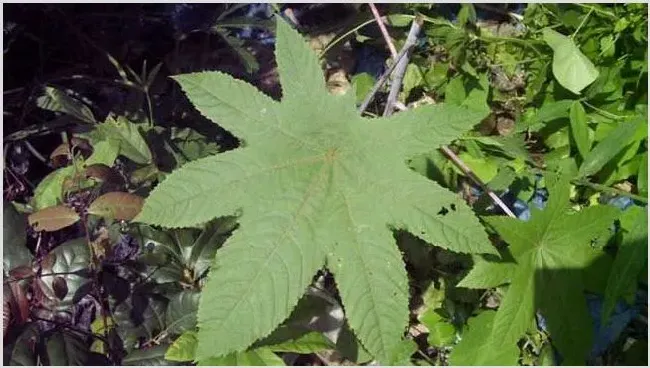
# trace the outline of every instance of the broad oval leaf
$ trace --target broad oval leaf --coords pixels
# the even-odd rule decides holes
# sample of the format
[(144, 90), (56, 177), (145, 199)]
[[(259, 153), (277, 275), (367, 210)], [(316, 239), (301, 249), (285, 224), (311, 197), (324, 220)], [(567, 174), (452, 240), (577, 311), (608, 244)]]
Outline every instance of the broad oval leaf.
[(57, 273), (64, 274), (59, 276), (41, 276), (43, 291), (51, 298), (57, 297), (57, 292), (55, 288), (60, 286), (56, 286), (56, 283), (61, 283), (61, 281), (56, 282), (55, 279), (60, 277), (64, 280), (67, 290), (66, 295), (56, 304), (68, 306), (74, 303), (75, 295), (82, 286), (89, 281), (87, 278), (82, 276), (90, 264), (90, 252), (85, 238), (78, 238), (66, 242), (58, 246), (49, 252), (47, 256), (42, 263), (44, 274)]
[(553, 50), (553, 58), (552, 71), (559, 84), (568, 90), (576, 94), (580, 94), (583, 89), (596, 80), (598, 76), (598, 71), (593, 64), (580, 50), (575, 44), (572, 39), (557, 32), (549, 28), (543, 29), (543, 39)]
[(92, 202), (88, 209), (88, 213), (99, 216), (113, 218), (119, 220), (132, 220), (140, 211), (143, 205), (144, 199), (134, 194), (122, 192), (110, 192), (102, 195)]
[(196, 315), (198, 308), (200, 293), (197, 291), (184, 290), (170, 297), (170, 301), (167, 307), (166, 316), (166, 323), (167, 329), (170, 333), (179, 334), (183, 333), (196, 327)]
[(80, 218), (74, 209), (63, 205), (60, 206), (48, 207), (35, 212), (28, 216), (28, 220), (31, 226), (37, 231), (55, 231), (71, 225), (77, 222)]
[(24, 215), (20, 214), (10, 202), (3, 200), (3, 270), (5, 274), (18, 267), (28, 265), (32, 262), (33, 257), (26, 245), (26, 228), (27, 222)]
[(36, 323), (28, 323), (20, 334), (12, 344), (5, 342), (3, 362), (7, 365), (14, 366), (37, 366), (37, 360), (36, 345), (40, 337), (40, 329)]
[(83, 103), (60, 90), (50, 86), (46, 86), (44, 89), (44, 94), (37, 98), (36, 105), (43, 109), (67, 114), (87, 123), (95, 123), (95, 119), (91, 110)]
[(77, 333), (66, 331), (61, 332), (56, 332), (47, 339), (46, 348), (49, 360), (49, 365), (54, 366), (84, 366), (89, 355), (89, 347)]
[(277, 102), (246, 83), (219, 72), (192, 73), (174, 77), (197, 109), (205, 116), (232, 132), (243, 142), (241, 148), (190, 162), (172, 173), (152, 191), (136, 221), (167, 227), (187, 227), (205, 223), (217, 217), (239, 215), (239, 227), (218, 252), (202, 293), (198, 316), (198, 361), (243, 350), (257, 340), (269, 334), (289, 315), (315, 274), (325, 263), (335, 275), (350, 325), (369, 352), (381, 361), (388, 362), (390, 354), (400, 342), (408, 321), (408, 281), (404, 264), (391, 229), (405, 229), (434, 245), (465, 253), (495, 253), (482, 227), (468, 206), (453, 193), (411, 170), (406, 163), (408, 158), (434, 149), (453, 140), (479, 122), (484, 115), (461, 106), (431, 105), (379, 119), (364, 119), (357, 114), (354, 94), (335, 96), (328, 94), (319, 60), (299, 34), (283, 21), (277, 21), (276, 58), (283, 91), (282, 102)]

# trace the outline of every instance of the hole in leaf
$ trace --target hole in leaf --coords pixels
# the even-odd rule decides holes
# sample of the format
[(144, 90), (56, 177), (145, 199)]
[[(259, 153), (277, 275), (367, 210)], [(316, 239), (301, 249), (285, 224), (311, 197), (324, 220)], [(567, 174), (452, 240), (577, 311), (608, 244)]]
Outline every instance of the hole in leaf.
[(456, 211), (456, 207), (455, 204), (451, 204), (450, 207), (452, 211)]
[(440, 215), (445, 216), (449, 211), (446, 207), (442, 207), (440, 211), (436, 214)]

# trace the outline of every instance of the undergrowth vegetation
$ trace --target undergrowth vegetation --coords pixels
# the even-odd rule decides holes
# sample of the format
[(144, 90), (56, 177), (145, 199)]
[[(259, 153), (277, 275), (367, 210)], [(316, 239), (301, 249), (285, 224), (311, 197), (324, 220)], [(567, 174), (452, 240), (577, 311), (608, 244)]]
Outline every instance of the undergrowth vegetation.
[[(318, 5), (268, 4), (73, 6), (17, 4), (5, 7), (5, 88), (4, 97), (3, 305), (4, 363), (8, 365), (617, 365), (647, 365), (647, 119), (647, 4), (529, 4), (524, 6), (401, 4)], [(38, 65), (20, 59), (30, 43), (38, 44)], [(56, 38), (42, 31), (54, 24), (64, 28)], [(79, 42), (79, 51), (70, 56), (69, 42)], [(44, 27), (29, 19), (45, 19)]]

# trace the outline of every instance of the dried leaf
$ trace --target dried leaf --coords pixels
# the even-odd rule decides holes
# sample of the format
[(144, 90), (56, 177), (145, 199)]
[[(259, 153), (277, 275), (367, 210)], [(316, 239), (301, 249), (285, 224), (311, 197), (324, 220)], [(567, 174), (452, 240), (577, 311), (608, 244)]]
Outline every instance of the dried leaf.
[(118, 190), (122, 188), (125, 184), (124, 179), (116, 170), (104, 164), (99, 163), (90, 165), (85, 168), (85, 174), (86, 178), (91, 178), (104, 183), (104, 190)]
[(48, 207), (33, 213), (28, 216), (28, 220), (31, 226), (37, 231), (55, 231), (71, 225), (75, 223), (80, 219), (78, 215), (73, 208), (61, 205), (59, 206)]
[(54, 149), (50, 155), (50, 159), (54, 167), (59, 167), (63, 166), (68, 162), (71, 157), (68, 143), (62, 143)]
[(87, 213), (105, 217), (109, 217), (120, 220), (131, 220), (139, 213), (144, 203), (144, 199), (136, 195), (123, 192), (109, 192), (96, 199), (90, 206)]

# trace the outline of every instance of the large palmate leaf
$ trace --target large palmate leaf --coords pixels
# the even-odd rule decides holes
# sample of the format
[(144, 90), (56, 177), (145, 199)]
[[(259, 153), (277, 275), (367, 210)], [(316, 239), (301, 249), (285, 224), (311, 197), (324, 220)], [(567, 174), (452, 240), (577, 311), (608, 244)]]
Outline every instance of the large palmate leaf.
[(567, 364), (583, 364), (590, 345), (592, 325), (583, 292), (584, 287), (582, 276), (584, 269), (594, 263), (602, 251), (592, 246), (591, 242), (604, 233), (617, 217), (618, 209), (608, 206), (593, 206), (576, 213), (569, 213), (569, 177), (564, 175), (549, 188), (549, 201), (543, 212), (533, 207), (530, 223), (506, 217), (489, 217), (488, 221), (509, 245), (501, 261), (477, 260), (473, 268), (459, 286), (474, 288), (487, 288), (509, 283), (509, 287), (496, 315), (489, 335), (482, 347), (480, 360), (483, 365), (502, 365), (500, 354), (503, 346), (514, 346), (532, 322), (536, 311), (540, 311), (547, 320), (552, 339)]
[(355, 96), (351, 93), (336, 97), (328, 93), (318, 59), (299, 35), (283, 22), (278, 22), (276, 56), (283, 92), (282, 102), (275, 101), (244, 82), (218, 72), (193, 73), (175, 77), (198, 111), (240, 137), (243, 148), (189, 162), (168, 176), (150, 195), (136, 221), (167, 227), (195, 226), (220, 216), (239, 215), (240, 227), (218, 252), (199, 303), (197, 360), (244, 350), (258, 339), (267, 335), (288, 316), (317, 271), (325, 264), (335, 275), (349, 323), (368, 351), (381, 361), (388, 362), (391, 351), (399, 344), (408, 320), (408, 291), (405, 267), (391, 230), (405, 229), (434, 245), (466, 253), (493, 251), (481, 226), (468, 207), (452, 193), (409, 169), (405, 161), (416, 154), (434, 150), (479, 122), (483, 115), (459, 106), (433, 105), (398, 114), (390, 118), (372, 120), (359, 117), (355, 107)]

